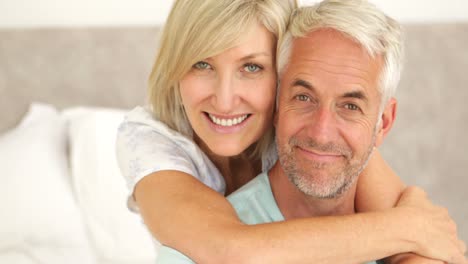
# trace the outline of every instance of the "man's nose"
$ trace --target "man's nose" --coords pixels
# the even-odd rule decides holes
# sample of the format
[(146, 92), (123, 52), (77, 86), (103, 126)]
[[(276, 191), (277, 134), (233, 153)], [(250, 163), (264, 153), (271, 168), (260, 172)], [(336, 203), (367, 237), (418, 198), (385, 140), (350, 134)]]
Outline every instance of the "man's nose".
[(331, 109), (327, 106), (319, 106), (312, 114), (308, 121), (304, 122), (308, 122), (306, 126), (307, 131), (307, 135), (315, 140), (316, 142), (324, 144), (328, 143), (332, 141), (337, 128), (337, 124), (336, 122), (335, 115)]
[(220, 75), (217, 81), (214, 94), (212, 98), (212, 103), (216, 111), (222, 114), (229, 114), (234, 112), (240, 101), (239, 92), (240, 86), (239, 82), (232, 73), (224, 73)]

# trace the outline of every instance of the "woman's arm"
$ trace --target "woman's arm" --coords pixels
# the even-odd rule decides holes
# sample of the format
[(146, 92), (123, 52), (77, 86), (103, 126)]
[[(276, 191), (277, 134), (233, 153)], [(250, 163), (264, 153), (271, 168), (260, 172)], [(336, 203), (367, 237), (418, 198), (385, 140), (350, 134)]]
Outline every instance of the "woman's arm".
[[(447, 234), (447, 220), (439, 208), (419, 207), (418, 195), (409, 196), (417, 199), (407, 199), (406, 203), (393, 209), (347, 216), (303, 219), (274, 223), (249, 226), (241, 223), (232, 207), (224, 197), (206, 186), (190, 175), (175, 171), (160, 171), (144, 178), (136, 185), (135, 196), (144, 220), (154, 236), (161, 242), (182, 252), (198, 263), (334, 263), (361, 262), (403, 252), (415, 252), (431, 257), (449, 260), (455, 257), (459, 261), (462, 257), (461, 252), (453, 250), (456, 246), (453, 237)], [(419, 235), (424, 230), (429, 237)], [(440, 238), (430, 243), (432, 237)]]
[[(385, 161), (380, 154), (377, 148), (375, 148), (366, 168), (361, 174), (358, 183), (356, 198), (356, 207), (359, 212), (382, 210), (393, 207), (397, 204), (401, 194), (405, 188), (404, 184), (401, 180)], [(397, 263), (416, 263), (442, 263), (442, 262), (424, 257), (414, 254), (400, 254), (388, 258), (385, 262), (390, 264)]]

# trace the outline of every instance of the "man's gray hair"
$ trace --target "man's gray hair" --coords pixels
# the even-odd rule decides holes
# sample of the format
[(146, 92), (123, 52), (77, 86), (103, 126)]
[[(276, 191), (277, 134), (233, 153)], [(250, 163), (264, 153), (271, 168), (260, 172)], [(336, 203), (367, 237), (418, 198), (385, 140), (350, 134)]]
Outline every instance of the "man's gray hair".
[(281, 76), (287, 66), (291, 52), (292, 44), (294, 38), (303, 37), (316, 30), (327, 28), (338, 31), (348, 36), (365, 48), (371, 56), (382, 55), (384, 62), (380, 77), (380, 84), (378, 88), (381, 94), (381, 113), (386, 103), (394, 94), (399, 82), (402, 69), (403, 53), (403, 48), (400, 24), (386, 15), (374, 5), (365, 0), (326, 0), (311, 6), (299, 7), (291, 16), (291, 18), (288, 31), (280, 44), (278, 59), (278, 70)]

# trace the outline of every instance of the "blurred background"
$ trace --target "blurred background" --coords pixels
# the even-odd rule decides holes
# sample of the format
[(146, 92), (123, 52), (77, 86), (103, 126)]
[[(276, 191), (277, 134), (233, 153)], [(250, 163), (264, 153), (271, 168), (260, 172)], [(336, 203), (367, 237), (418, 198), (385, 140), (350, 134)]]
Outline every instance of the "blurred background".
[[(157, 51), (159, 33), (173, 2), (169, 0), (79, 0), (0, 0), (0, 169), (0, 220), (0, 263), (98, 263), (102, 264), (153, 263), (156, 255), (153, 241), (137, 216), (129, 213), (125, 205), (127, 191), (115, 159), (115, 132), (126, 111), (145, 102), (147, 78)], [(468, 0), (372, 0), (376, 5), (403, 24), (407, 59), (397, 97), (399, 103), (396, 123), (381, 148), (385, 158), (406, 183), (423, 187), (434, 202), (446, 206), (458, 225), (460, 237), (468, 243), (468, 138), (465, 133), (468, 129), (468, 6)]]

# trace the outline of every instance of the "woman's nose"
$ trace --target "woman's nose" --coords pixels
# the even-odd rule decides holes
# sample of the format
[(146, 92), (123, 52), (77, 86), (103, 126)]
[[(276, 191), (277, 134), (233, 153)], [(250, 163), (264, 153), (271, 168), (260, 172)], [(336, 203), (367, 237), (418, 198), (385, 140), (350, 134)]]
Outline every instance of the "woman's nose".
[(215, 110), (221, 113), (226, 114), (233, 113), (238, 105), (240, 101), (239, 92), (239, 88), (240, 82), (236, 79), (234, 75), (230, 73), (225, 73), (222, 75), (220, 75), (217, 81), (214, 93), (212, 97), (212, 103), (215, 108)]

